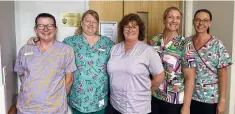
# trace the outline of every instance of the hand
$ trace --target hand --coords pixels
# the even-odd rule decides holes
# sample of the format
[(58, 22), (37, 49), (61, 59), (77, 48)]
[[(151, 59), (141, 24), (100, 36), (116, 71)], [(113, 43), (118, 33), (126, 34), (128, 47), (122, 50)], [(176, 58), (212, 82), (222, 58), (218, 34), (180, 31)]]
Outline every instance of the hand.
[(190, 106), (183, 106), (181, 109), (181, 110), (180, 114), (190, 114)]
[(39, 41), (39, 38), (37, 37), (31, 37), (27, 42), (28, 45), (35, 45), (35, 42)]
[(219, 102), (217, 105), (217, 113), (215, 114), (224, 114), (225, 108), (225, 102)]
[(161, 84), (155, 83), (157, 82), (152, 81), (151, 90), (153, 92), (155, 92), (160, 85)]

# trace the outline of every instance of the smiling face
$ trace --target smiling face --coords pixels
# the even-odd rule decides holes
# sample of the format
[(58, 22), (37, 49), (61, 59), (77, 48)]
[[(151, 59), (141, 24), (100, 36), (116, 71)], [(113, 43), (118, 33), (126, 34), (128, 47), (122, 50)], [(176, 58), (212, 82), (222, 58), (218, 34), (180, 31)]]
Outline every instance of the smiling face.
[(82, 21), (82, 26), (81, 24), (83, 33), (85, 33), (87, 35), (92, 36), (90, 35), (95, 35), (98, 30), (98, 22), (91, 14), (87, 14)]
[(207, 32), (208, 28), (211, 26), (211, 22), (210, 15), (208, 13), (204, 12), (200, 12), (196, 14), (194, 18), (194, 27), (196, 32), (199, 33), (203, 33)]
[(165, 24), (165, 29), (169, 30), (170, 31), (177, 31), (179, 28), (181, 21), (181, 15), (179, 11), (177, 10), (173, 10), (175, 9), (171, 10), (170, 10), (166, 16), (163, 21), (164, 26)]
[(55, 24), (53, 19), (48, 17), (41, 17), (37, 19), (37, 25), (35, 25), (34, 30), (36, 34), (42, 42), (43, 41), (52, 41), (56, 39), (57, 28)]
[(138, 41), (139, 33), (139, 24), (138, 26), (136, 21), (132, 21), (130, 22), (126, 25), (125, 25), (123, 29), (123, 33), (125, 38), (125, 41)]

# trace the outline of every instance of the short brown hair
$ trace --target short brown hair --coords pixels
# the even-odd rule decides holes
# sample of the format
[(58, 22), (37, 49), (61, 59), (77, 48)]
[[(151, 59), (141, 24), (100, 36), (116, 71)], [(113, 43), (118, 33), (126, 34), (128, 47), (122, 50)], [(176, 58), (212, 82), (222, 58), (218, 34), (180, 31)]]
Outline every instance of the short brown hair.
[(163, 20), (165, 20), (167, 16), (170, 11), (175, 10), (179, 12), (182, 18), (183, 15), (179, 8), (172, 6), (173, 7), (169, 7), (164, 11), (163, 16)]
[(80, 25), (75, 32), (75, 35), (78, 35), (82, 33), (82, 28), (81, 24), (85, 17), (86, 16), (89, 14), (93, 16), (96, 20), (98, 23), (99, 21), (99, 16), (97, 12), (93, 10), (86, 10), (88, 11), (84, 12), (80, 21)]
[(138, 26), (139, 26), (139, 34), (138, 39), (139, 41), (143, 41), (145, 37), (145, 26), (143, 22), (140, 17), (136, 14), (132, 13), (129, 14), (124, 16), (120, 22), (119, 25), (119, 36), (121, 39), (121, 41), (125, 41), (124, 34), (123, 35), (124, 28), (129, 22), (136, 21)]

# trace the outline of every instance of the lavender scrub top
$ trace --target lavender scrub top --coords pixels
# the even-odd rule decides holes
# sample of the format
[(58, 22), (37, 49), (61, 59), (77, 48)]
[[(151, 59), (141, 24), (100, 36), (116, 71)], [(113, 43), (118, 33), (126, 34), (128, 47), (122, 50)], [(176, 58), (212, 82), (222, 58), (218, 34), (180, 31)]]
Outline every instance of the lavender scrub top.
[(113, 107), (117, 110), (123, 114), (146, 114), (151, 112), (151, 80), (149, 74), (155, 75), (163, 72), (163, 68), (161, 60), (157, 52), (150, 46), (140, 41), (138, 41), (129, 51), (125, 52), (124, 46), (124, 42), (119, 43), (112, 47), (110, 57), (107, 68), (110, 78), (110, 100)]
[(34, 114), (32, 113), (39, 114), (65, 114), (67, 111), (66, 88), (65, 85), (65, 74), (73, 72), (76, 70), (74, 53), (73, 49), (69, 46), (60, 42), (55, 41), (53, 45), (50, 47), (45, 52), (41, 53), (38, 46), (30, 45), (24, 45), (20, 50), (16, 61), (14, 70), (18, 75), (22, 76), (21, 84), (18, 98), (17, 103), (18, 114)]

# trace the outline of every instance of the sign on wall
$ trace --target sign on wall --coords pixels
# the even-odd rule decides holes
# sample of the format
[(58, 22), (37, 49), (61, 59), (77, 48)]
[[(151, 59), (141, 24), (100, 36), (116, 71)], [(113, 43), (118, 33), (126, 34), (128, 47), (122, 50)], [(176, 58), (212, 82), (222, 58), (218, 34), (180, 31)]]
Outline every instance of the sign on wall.
[(60, 21), (62, 25), (62, 26), (67, 27), (78, 27), (80, 24), (80, 13), (61, 13), (61, 17)]
[(111, 39), (114, 43), (117, 43), (118, 38), (117, 33), (118, 33), (117, 30), (117, 22), (102, 21), (99, 23), (99, 34), (105, 36), (106, 36)]

